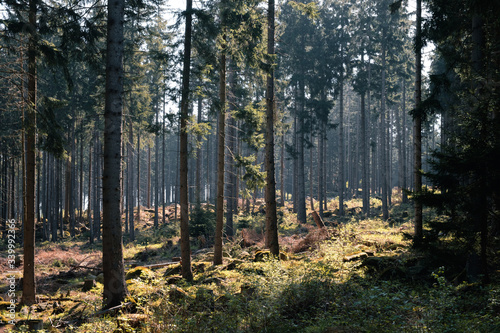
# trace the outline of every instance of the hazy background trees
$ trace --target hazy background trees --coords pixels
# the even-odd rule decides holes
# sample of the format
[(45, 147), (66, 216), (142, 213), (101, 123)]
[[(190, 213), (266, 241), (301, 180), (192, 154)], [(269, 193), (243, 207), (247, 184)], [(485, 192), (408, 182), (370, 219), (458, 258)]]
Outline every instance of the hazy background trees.
[[(481, 244), (484, 263), (491, 233), (499, 228), (497, 178), (494, 157), (498, 148), (497, 76), (497, 5), (488, 6), (480, 1), (455, 5), (436, 0), (424, 2), (429, 18), (422, 23), (422, 38), (437, 44), (432, 77), (419, 79), (419, 42), (413, 39), (418, 33), (414, 3), (387, 1), (287, 1), (276, 5), (274, 34), (266, 6), (272, 2), (243, 0), (235, 2), (216, 1), (196, 3), (192, 11), (183, 12), (155, 1), (126, 1), (124, 9), (124, 78), (120, 186), (120, 204), (125, 242), (134, 241), (143, 209), (154, 209), (154, 228), (181, 218), (192, 226), (203, 220), (204, 212), (218, 213), (210, 227), (190, 230), (191, 236), (204, 236), (207, 245), (221, 244), (224, 236), (235, 237), (238, 227), (238, 212), (260, 210), (266, 182), (265, 148), (265, 135), (274, 131), (274, 138), (266, 137), (273, 156), (276, 200), (291, 202), (300, 222), (307, 223), (309, 209), (344, 216), (346, 198), (361, 198), (365, 215), (378, 215), (389, 221), (394, 192), (406, 202), (413, 189), (420, 193), (419, 175), (423, 174), (423, 187), (438, 186), (441, 193), (419, 194), (425, 204), (438, 206), (447, 213), (456, 234)], [(5, 220), (15, 218), (25, 226), (25, 246), (36, 226), (36, 239), (54, 241), (83, 234), (92, 242), (100, 242), (103, 219), (103, 193), (106, 20), (104, 3), (77, 2), (73, 7), (64, 1), (51, 4), (8, 0), (2, 18), (1, 70), (0, 215), (5, 231)], [(187, 18), (192, 16), (192, 50), (190, 59), (184, 59), (184, 76), (180, 73), (186, 33), (183, 28)], [(373, 199), (382, 201), (382, 211), (371, 210)], [(422, 82), (422, 103), (413, 93)], [(173, 219), (166, 206), (180, 202), (182, 211), (173, 205)], [(413, 118), (422, 126), (411, 132)], [(421, 132), (421, 153), (412, 144), (417, 143)], [(30, 7), (39, 15), (28, 19)], [(467, 216), (475, 222), (470, 224), (459, 216)], [(187, 218), (196, 205), (197, 213)], [(417, 218), (417, 237), (421, 229)], [(274, 182), (268, 174), (267, 184)]]

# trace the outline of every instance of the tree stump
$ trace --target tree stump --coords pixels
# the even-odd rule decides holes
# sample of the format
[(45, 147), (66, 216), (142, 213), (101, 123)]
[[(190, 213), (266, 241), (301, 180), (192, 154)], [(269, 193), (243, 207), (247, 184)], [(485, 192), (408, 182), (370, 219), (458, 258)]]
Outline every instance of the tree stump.
[(84, 281), (84, 286), (83, 284), (82, 291), (85, 292), (89, 291), (93, 288), (96, 287), (96, 281), (93, 279), (89, 279)]
[(324, 228), (325, 226), (325, 225), (322, 219), (316, 211), (313, 211), (312, 214), (312, 216), (318, 228)]

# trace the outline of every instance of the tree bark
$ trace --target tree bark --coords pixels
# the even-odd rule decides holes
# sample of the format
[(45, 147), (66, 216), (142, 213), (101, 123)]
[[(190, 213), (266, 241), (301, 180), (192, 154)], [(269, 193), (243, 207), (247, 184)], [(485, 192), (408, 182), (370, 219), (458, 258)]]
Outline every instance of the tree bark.
[(217, 175), (216, 213), (216, 224), (214, 250), (214, 265), (221, 265), (223, 261), (222, 249), (223, 243), (222, 237), (224, 221), (223, 219), (224, 215), (224, 177), (225, 143), (225, 130), (226, 108), (226, 58), (224, 45), (220, 57), (220, 71), (219, 94), (219, 99), (220, 107), (218, 121), (218, 144)]
[[(402, 139), (401, 146), (402, 144), (401, 155), (401, 166), (400, 170), (401, 174), (401, 186), (403, 190), (402, 193), (402, 203), (408, 203), (408, 197), (406, 192), (407, 188), (407, 161), (406, 146), (407, 146), (406, 142), (407, 138), (406, 127), (406, 80), (402, 79), (403, 83), (402, 110), (402, 121), (401, 125), (402, 135)], [(443, 135), (443, 131), (441, 134)]]
[(103, 201), (103, 271), (104, 277), (103, 304), (104, 309), (112, 308), (124, 302), (128, 292), (125, 280), (123, 255), (122, 232), (120, 209), (120, 174), (122, 158), (121, 154), (122, 134), (123, 88), (123, 46), (124, 0), (108, 1), (107, 42), (106, 73), (104, 141)]
[[(160, 185), (159, 178), (159, 163), (160, 165), (159, 156), (159, 135), (157, 132), (155, 135), (155, 174), (154, 197), (154, 205), (155, 209), (154, 224), (154, 228), (157, 229), (159, 225), (159, 189)], [(156, 109), (156, 124), (159, 125), (159, 111), (157, 106)]]
[(383, 30), (382, 52), (381, 77), (381, 101), (380, 124), (380, 140), (381, 144), (380, 153), (381, 184), (382, 188), (382, 217), (385, 221), (389, 218), (388, 205), (388, 196), (387, 165), (387, 161), (386, 154), (387, 156), (386, 127), (386, 59), (386, 51), (385, 30)]
[(236, 193), (235, 189), (236, 185), (236, 171), (234, 159), (236, 152), (236, 142), (235, 138), (236, 134), (236, 122), (234, 117), (235, 105), (234, 93), (236, 89), (236, 82), (235, 73), (236, 67), (230, 59), (226, 62), (229, 69), (227, 74), (228, 78), (229, 90), (227, 98), (228, 103), (227, 124), (226, 128), (227, 132), (227, 154), (225, 155), (226, 167), (225, 198), (226, 196), (226, 217), (225, 230), (227, 238), (230, 239), (234, 236), (233, 228), (234, 224), (235, 202)]
[(284, 130), (281, 136), (281, 144), (280, 165), (280, 184), (281, 200), (280, 204), (283, 208), (285, 205), (285, 200), (286, 198), (284, 182), (285, 166), (285, 157), (284, 159), (285, 153), (285, 135)]
[[(198, 209), (201, 207), (201, 191), (202, 193), (201, 184), (201, 179), (202, 169), (201, 171), (202, 163), (202, 148), (200, 144), (202, 139), (201, 134), (197, 134), (197, 141), (200, 146), (198, 150), (197, 149), (196, 162), (195, 187), (195, 202)], [(202, 99), (200, 95), (198, 98), (198, 119), (197, 121), (200, 125), (202, 121)]]
[[(293, 134), (293, 153), (292, 157), (293, 163), (293, 171), (292, 175), (293, 179), (292, 184), (293, 184), (292, 188), (293, 210), (294, 214), (298, 212), (298, 189), (297, 191), (298, 183), (298, 155), (297, 157), (298, 151), (298, 118), (297, 113), (298, 109), (296, 105), (296, 108), (294, 117)], [(296, 100), (295, 105), (297, 104), (297, 95), (295, 99)]]
[[(314, 193), (313, 189), (314, 187), (313, 185), (314, 181), (313, 164), (314, 148), (311, 146), (309, 149), (309, 185), (310, 205), (311, 211), (314, 211)], [(311, 133), (311, 145), (313, 144), (314, 140), (314, 139)]]
[(190, 281), (194, 278), (191, 267), (191, 255), (189, 235), (189, 210), (188, 187), (188, 136), (187, 129), (189, 98), (189, 79), (190, 73), (191, 51), (192, 14), (192, 0), (187, 0), (186, 5), (186, 16), (185, 31), (184, 50), (183, 65), (182, 88), (181, 104), (180, 125), (180, 160), (179, 164), (180, 186), (180, 204), (181, 208), (180, 213), (181, 245), (182, 276), (185, 280)]
[[(275, 105), (274, 94), (274, 68), (272, 65), (270, 71), (267, 76), (266, 105), (266, 144), (265, 148), (266, 182), (265, 198), (266, 200), (266, 245), (270, 250), (273, 255), (279, 258), (279, 249), (277, 223), (276, 191), (275, 172), (274, 149), (274, 109)], [(270, 57), (275, 54), (274, 40), (275, 26), (275, 5), (274, 0), (268, 0), (268, 39), (267, 52)]]
[(137, 181), (136, 185), (137, 187), (137, 196), (136, 200), (137, 206), (137, 210), (135, 222), (133, 218), (130, 227), (130, 241), (134, 242), (135, 238), (135, 224), (140, 225), (141, 207), (141, 182), (140, 184), (141, 176), (141, 170), (140, 161), (141, 149), (140, 145), (141, 139), (141, 131), (138, 127), (137, 134), (137, 149), (136, 147), (137, 161), (136, 173)]
[[(166, 189), (165, 174), (166, 173), (165, 168), (165, 157), (166, 153), (165, 140), (165, 130), (166, 132), (165, 123), (165, 119), (164, 117), (162, 124), (162, 185), (161, 189), (162, 193), (161, 197), (162, 203), (162, 224), (165, 224), (166, 220), (165, 218), (166, 202), (166, 197), (165, 193)], [(164, 115), (165, 113), (165, 102), (164, 104)]]
[(305, 191), (305, 178), (304, 151), (305, 129), (305, 84), (303, 78), (299, 83), (299, 107), (297, 121), (298, 128), (297, 139), (297, 209), (297, 218), (300, 223), (306, 223), (306, 214)]
[(93, 173), (92, 162), (93, 160), (92, 155), (93, 151), (92, 142), (89, 146), (88, 165), (88, 197), (87, 214), (88, 224), (90, 231), (89, 243), (93, 245), (94, 239), (94, 227), (92, 215), (92, 210), (93, 188), (92, 184), (93, 178)]
[(360, 94), (361, 100), (361, 115), (360, 119), (361, 125), (361, 147), (362, 169), (362, 193), (363, 211), (366, 216), (370, 214), (369, 191), (369, 180), (368, 165), (369, 151), (367, 131), (367, 122), (365, 100), (365, 93), (364, 91)]
[[(133, 152), (134, 154), (133, 145), (133, 127), (132, 120), (130, 117), (129, 122), (129, 136), (128, 140), (127, 167), (127, 187), (128, 185), (127, 194), (127, 212), (128, 220), (124, 222), (127, 226), (126, 230), (127, 230), (131, 240), (134, 229), (134, 201), (135, 203), (134, 194), (134, 182)], [(130, 109), (129, 111), (129, 117), (130, 115)]]
[(324, 208), (324, 204), (323, 206), (324, 200), (324, 138), (325, 124), (321, 122), (320, 126), (320, 130), (318, 138), (318, 162), (319, 166), (318, 173), (318, 190), (319, 212), (319, 216), (323, 218)]
[(151, 148), (149, 143), (147, 143), (148, 147), (147, 148), (147, 157), (148, 161), (147, 170), (147, 194), (146, 207), (149, 209), (151, 206)]
[(75, 202), (76, 194), (75, 196), (76, 186), (76, 146), (75, 125), (75, 121), (72, 124), (71, 147), (71, 152), (70, 163), (71, 171), (69, 195), (69, 211), (70, 217), (69, 215), (70, 233), (71, 237), (75, 237), (76, 233), (75, 229), (76, 225), (75, 216)]
[(345, 172), (344, 174), (345, 167), (344, 128), (344, 86), (343, 77), (341, 77), (339, 84), (339, 149), (339, 198), (339, 216), (344, 216), (344, 203), (345, 181)]
[(22, 304), (29, 306), (35, 303), (36, 292), (35, 269), (34, 263), (35, 255), (35, 199), (36, 145), (36, 128), (37, 84), (36, 51), (36, 40), (37, 0), (29, 0), (29, 27), (28, 62), (28, 106), (26, 140), (26, 171), (24, 211), (23, 244), (24, 257), (23, 280), (23, 287)]
[[(421, 173), (422, 163), (422, 132), (422, 119), (420, 114), (421, 110), (421, 73), (422, 69), (421, 54), (421, 48), (422, 44), (421, 37), (421, 0), (416, 0), (417, 7), (416, 14), (416, 41), (415, 70), (415, 108), (416, 110), (414, 118), (414, 190), (417, 195), (421, 193), (422, 183), (422, 177)], [(420, 200), (414, 200), (414, 246), (420, 246), (423, 239), (423, 228), (422, 205)]]
[[(83, 188), (84, 184), (83, 165), (83, 139), (82, 134), (80, 134), (80, 156), (79, 161), (80, 163), (79, 168), (80, 166), (79, 185), (79, 223), (83, 224)], [(82, 132), (83, 128), (83, 120), (80, 125), (81, 132)]]

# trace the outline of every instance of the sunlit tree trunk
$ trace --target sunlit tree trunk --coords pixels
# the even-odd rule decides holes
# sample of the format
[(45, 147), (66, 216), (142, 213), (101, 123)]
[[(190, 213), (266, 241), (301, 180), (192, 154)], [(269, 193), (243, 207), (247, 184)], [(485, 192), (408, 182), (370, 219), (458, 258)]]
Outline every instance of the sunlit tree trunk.
[[(266, 138), (265, 155), (266, 183), (265, 197), (266, 201), (266, 246), (270, 249), (271, 253), (279, 258), (279, 249), (277, 223), (276, 200), (276, 192), (274, 150), (274, 109), (275, 105), (274, 94), (274, 69), (272, 66), (267, 76), (266, 105)], [(275, 18), (275, 5), (274, 0), (268, 0), (268, 40), (267, 51), (268, 55), (274, 55), (275, 51), (274, 42)]]
[[(202, 147), (200, 146), (197, 152), (196, 159), (196, 164), (195, 187), (195, 199), (196, 207), (200, 209), (201, 201), (201, 196), (202, 188), (201, 190), (202, 158)], [(198, 124), (201, 124), (202, 120), (202, 100), (201, 95), (198, 99)], [(201, 145), (202, 136), (199, 133), (197, 136), (197, 142)]]
[(124, 275), (124, 269), (122, 235), (122, 227), (120, 209), (120, 174), (122, 158), (121, 154), (122, 134), (123, 88), (123, 49), (124, 41), (123, 34), (124, 12), (124, 0), (108, 1), (107, 42), (106, 73), (104, 141), (103, 200), (103, 273), (104, 277), (103, 308), (109, 308), (119, 305), (124, 302), (128, 292)]
[(344, 216), (344, 204), (345, 182), (345, 167), (344, 128), (344, 87), (343, 78), (341, 78), (339, 84), (339, 185), (339, 216)]
[(224, 172), (225, 150), (225, 131), (226, 109), (226, 57), (224, 48), (223, 47), (220, 57), (219, 99), (220, 107), (218, 119), (218, 147), (217, 152), (218, 156), (217, 161), (217, 183), (216, 206), (216, 224), (214, 250), (214, 265), (221, 265), (223, 262), (223, 258), (222, 251), (223, 241), (222, 237), (224, 221)]
[(234, 157), (236, 153), (236, 121), (234, 117), (235, 107), (235, 103), (234, 94), (236, 90), (236, 80), (235, 73), (236, 67), (233, 61), (232, 62), (229, 58), (227, 62), (228, 71), (227, 76), (228, 76), (227, 80), (229, 85), (229, 92), (227, 98), (228, 103), (227, 124), (226, 128), (227, 154), (225, 155), (226, 167), (225, 177), (226, 177), (225, 187), (226, 207), (226, 214), (225, 229), (226, 235), (230, 240), (234, 234), (233, 227), (234, 223), (233, 219), (235, 211), (235, 198), (237, 197), (235, 189), (236, 185), (236, 171)]
[(136, 173), (137, 180), (136, 184), (137, 188), (136, 194), (137, 196), (136, 200), (137, 206), (137, 210), (135, 222), (132, 218), (132, 223), (130, 227), (130, 241), (134, 242), (135, 238), (135, 225), (136, 223), (139, 227), (141, 215), (141, 176), (140, 178), (141, 172), (140, 158), (141, 152), (141, 147), (140, 149), (141, 141), (141, 132), (140, 127), (137, 131), (137, 149), (136, 147), (137, 161)]

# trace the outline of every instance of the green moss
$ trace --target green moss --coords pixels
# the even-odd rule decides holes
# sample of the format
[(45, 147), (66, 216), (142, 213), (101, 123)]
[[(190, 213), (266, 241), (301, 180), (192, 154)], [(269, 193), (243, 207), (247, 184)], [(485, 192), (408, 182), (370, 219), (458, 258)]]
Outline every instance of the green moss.
[(155, 278), (155, 273), (149, 269), (141, 266), (138, 266), (127, 271), (125, 278), (126, 280), (135, 279), (140, 278), (138, 279), (149, 280)]

